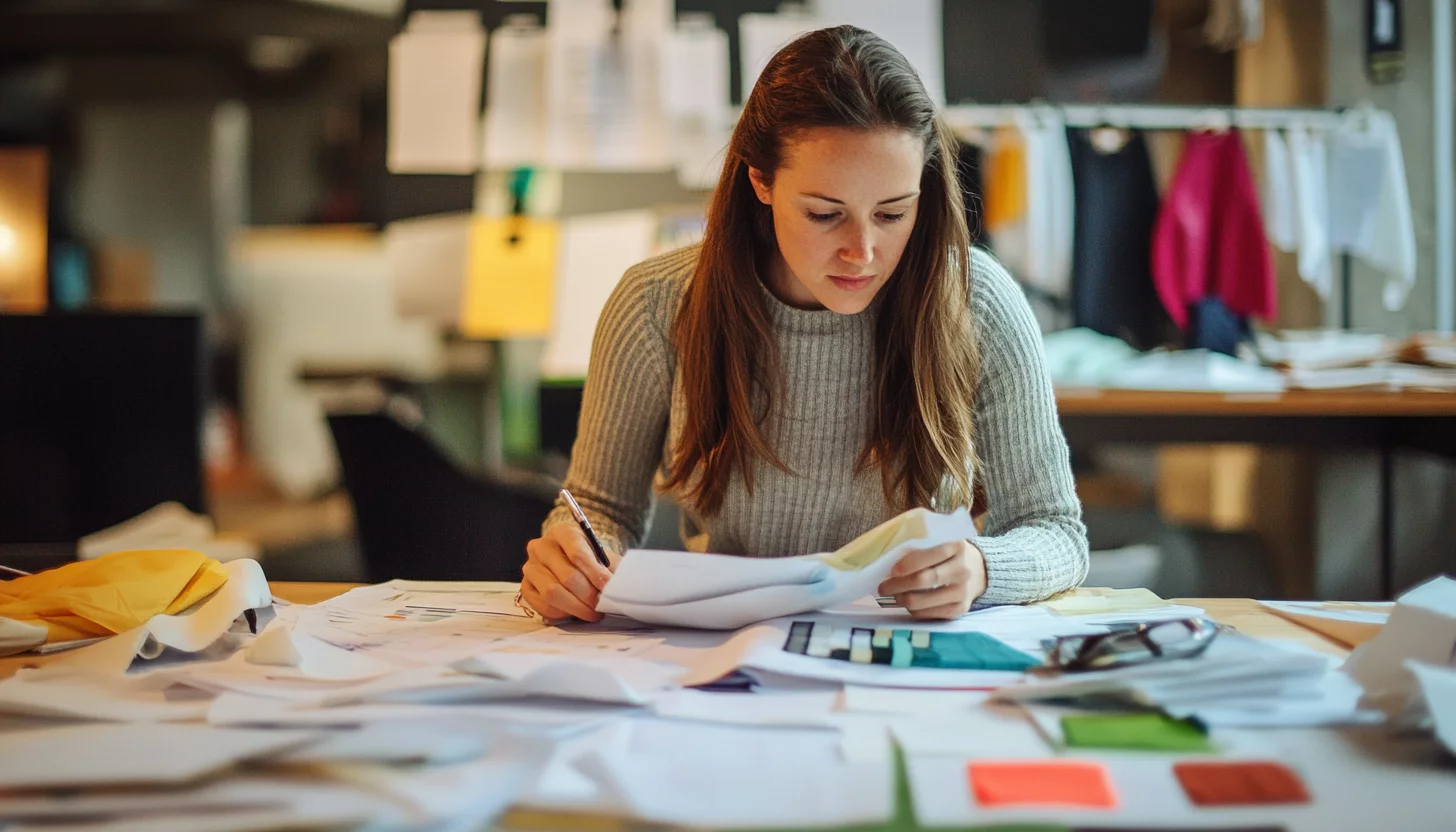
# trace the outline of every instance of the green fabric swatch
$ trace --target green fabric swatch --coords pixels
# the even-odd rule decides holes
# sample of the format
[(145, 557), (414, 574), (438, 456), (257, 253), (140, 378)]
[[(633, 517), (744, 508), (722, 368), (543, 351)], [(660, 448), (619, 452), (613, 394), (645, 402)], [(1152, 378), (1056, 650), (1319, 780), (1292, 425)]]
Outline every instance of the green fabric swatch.
[(1062, 717), (1061, 723), (1067, 747), (1188, 752), (1208, 752), (1214, 750), (1203, 731), (1189, 721), (1177, 720), (1160, 713), (1139, 713), (1133, 714), (1070, 716)]

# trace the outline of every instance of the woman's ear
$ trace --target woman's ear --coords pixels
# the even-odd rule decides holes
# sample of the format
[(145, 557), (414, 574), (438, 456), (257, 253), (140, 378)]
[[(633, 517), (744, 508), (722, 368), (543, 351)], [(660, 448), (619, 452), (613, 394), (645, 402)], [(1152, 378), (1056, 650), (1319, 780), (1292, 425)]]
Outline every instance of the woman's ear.
[(771, 190), (770, 185), (766, 184), (763, 172), (756, 168), (749, 166), (748, 171), (749, 179), (757, 197), (764, 205), (771, 205)]

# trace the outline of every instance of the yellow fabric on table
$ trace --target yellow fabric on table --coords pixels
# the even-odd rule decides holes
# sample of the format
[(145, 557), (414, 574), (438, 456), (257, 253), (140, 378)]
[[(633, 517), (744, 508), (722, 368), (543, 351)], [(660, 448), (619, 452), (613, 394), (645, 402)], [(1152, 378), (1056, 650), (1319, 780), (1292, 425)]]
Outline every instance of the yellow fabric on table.
[(157, 614), (177, 614), (210, 595), (226, 582), (227, 574), (218, 562), (192, 550), (140, 550), (111, 553), (93, 560), (76, 562), (33, 575), (0, 582), (0, 617), (44, 625), (48, 630), (47, 642), (60, 642), (108, 636), (138, 627)]

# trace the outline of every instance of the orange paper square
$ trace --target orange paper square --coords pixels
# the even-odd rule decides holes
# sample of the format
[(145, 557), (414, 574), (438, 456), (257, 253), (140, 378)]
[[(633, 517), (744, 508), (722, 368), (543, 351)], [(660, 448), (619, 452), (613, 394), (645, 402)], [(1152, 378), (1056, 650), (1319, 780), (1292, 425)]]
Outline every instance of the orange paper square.
[(1039, 807), (1058, 806), (1078, 808), (1116, 808), (1117, 801), (1105, 768), (1098, 763), (1085, 761), (1024, 761), (990, 762), (979, 761), (968, 764), (970, 788), (978, 804), (985, 807)]
[(1174, 765), (1174, 772), (1191, 802), (1199, 806), (1223, 806), (1309, 803), (1311, 798), (1300, 777), (1285, 765), (1275, 762), (1189, 762)]

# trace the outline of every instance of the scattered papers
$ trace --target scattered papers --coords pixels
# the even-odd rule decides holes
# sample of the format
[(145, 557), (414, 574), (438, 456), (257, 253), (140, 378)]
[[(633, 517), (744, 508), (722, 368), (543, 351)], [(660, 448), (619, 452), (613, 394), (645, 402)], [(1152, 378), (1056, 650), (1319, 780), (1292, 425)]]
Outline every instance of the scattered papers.
[(904, 754), (918, 756), (949, 756), (964, 759), (1031, 759), (1053, 757), (1053, 750), (1021, 709), (1013, 706), (987, 704), (973, 711), (951, 715), (939, 714), (925, 718), (899, 719), (891, 721), (891, 732)]
[(1400, 597), (1386, 624), (1378, 635), (1356, 648), (1345, 664), (1345, 671), (1364, 688), (1367, 703), (1390, 714), (1402, 711), (1417, 692), (1416, 680), (1406, 666), (1408, 659), (1438, 665), (1449, 664), (1456, 653), (1456, 580), (1446, 577), (1438, 577), (1407, 592)]
[(1456, 754), (1456, 668), (1435, 666), (1410, 661), (1407, 666), (1418, 682), (1426, 711), (1429, 715), (1435, 736), (1451, 754)]
[(902, 556), (911, 551), (976, 536), (974, 524), (964, 508), (948, 516), (917, 508), (876, 527), (835, 552), (786, 558), (767, 559), (649, 550), (630, 550), (600, 596), (599, 611), (620, 614), (653, 624), (714, 629), (735, 629), (756, 621), (808, 612), (871, 594)]
[(184, 725), (136, 724), (132, 725), (83, 725), (0, 733), (0, 789), (8, 790), (150, 783), (154, 784), (186, 782), (244, 760), (270, 755), (318, 738), (313, 731), (259, 731)]
[(614, 704), (643, 705), (653, 693), (675, 687), (675, 671), (661, 664), (623, 656), (609, 656), (564, 658), (559, 656), (503, 653), (485, 653), (457, 662), (451, 666), (460, 671), (503, 679), (511, 684), (508, 696), (548, 696)]
[(206, 714), (209, 706), (208, 696), (197, 690), (176, 686), (169, 680), (145, 677), (139, 678), (120, 675), (86, 675), (30, 681), (36, 677), (31, 673), (23, 673), (0, 683), (0, 713), (15, 716), (56, 719), (121, 722), (181, 722), (199, 720)]
[(650, 708), (658, 717), (749, 726), (828, 727), (834, 724), (833, 712), (840, 697), (839, 690), (821, 690), (743, 693), (716, 693), (682, 689), (659, 695), (653, 699)]
[(389, 664), (363, 653), (352, 652), (330, 644), (303, 632), (298, 632), (287, 626), (269, 627), (248, 649), (247, 660), (255, 664), (296, 668), (301, 675), (314, 679), (354, 680), (372, 678), (383, 675), (395, 669)]
[(1332, 602), (1261, 601), (1261, 605), (1282, 617), (1328, 637), (1348, 647), (1358, 646), (1378, 634), (1388, 619), (1394, 604), (1390, 602), (1354, 603)]
[(493, 737), (484, 730), (472, 731), (468, 722), (446, 716), (386, 720), (331, 730), (321, 734), (319, 740), (284, 752), (278, 756), (281, 761), (304, 764), (373, 762), (448, 765), (479, 759), (493, 746)]
[(617, 807), (617, 811), (645, 821), (701, 828), (769, 827), (776, 828), (828, 827), (882, 823), (892, 816), (894, 805), (894, 770), (890, 756), (873, 761), (851, 762), (841, 759), (839, 732), (781, 728), (771, 730), (645, 719), (633, 721), (629, 747), (588, 754), (576, 767), (599, 785), (603, 800)]
[(1292, 644), (1258, 640), (1233, 634), (1221, 634), (1199, 657), (1150, 663), (1110, 670), (1028, 679), (1027, 683), (1000, 688), (994, 696), (1013, 702), (1089, 697), (1118, 699), (1140, 708), (1160, 707), (1175, 717), (1197, 717), (1207, 725), (1311, 725), (1369, 721), (1369, 715), (1357, 712), (1354, 686), (1332, 667), (1333, 658)]
[(928, 690), (846, 685), (843, 690), (843, 707), (846, 711), (881, 714), (930, 715), (950, 715), (976, 710), (990, 698), (990, 693), (981, 691), (947, 690)]

